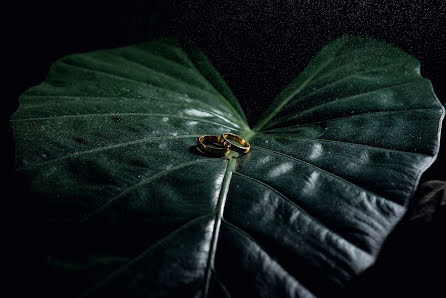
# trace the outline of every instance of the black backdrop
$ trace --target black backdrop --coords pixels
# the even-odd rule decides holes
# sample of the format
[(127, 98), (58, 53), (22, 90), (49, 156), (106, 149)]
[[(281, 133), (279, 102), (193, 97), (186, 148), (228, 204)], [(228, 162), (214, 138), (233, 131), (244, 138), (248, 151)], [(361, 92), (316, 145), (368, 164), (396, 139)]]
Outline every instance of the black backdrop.
[[(3, 8), (6, 19), (2, 45), (11, 52), (5, 57), (3, 72), (8, 78), (6, 86), (7, 96), (3, 98), (4, 125), (8, 128), (7, 118), (18, 106), (17, 98), (26, 89), (43, 81), (50, 66), (55, 60), (67, 54), (128, 45), (145, 41), (155, 36), (169, 35), (187, 39), (196, 43), (208, 56), (227, 82), (239, 100), (252, 126), (280, 91), (307, 65), (309, 61), (325, 44), (345, 33), (368, 36), (396, 45), (420, 60), (422, 75), (430, 79), (441, 102), (446, 102), (446, 38), (446, 1), (384, 1), (258, 0), (238, 1), (180, 0), (137, 1), (129, 0), (118, 3), (109, 1), (70, 1), (55, 3), (39, 3), (17, 2), (13, 8)], [(399, 227), (389, 241), (378, 264), (356, 283), (351, 290), (352, 297), (367, 288), (360, 296), (390, 293), (425, 294), (441, 289), (440, 278), (433, 270), (445, 270), (440, 244), (442, 225), (446, 226), (444, 213), (437, 222), (429, 225)], [(434, 179), (446, 180), (446, 150), (442, 149), (434, 165), (422, 176), (422, 181)], [(11, 171), (13, 164), (13, 148), (9, 131), (7, 137), (7, 170)], [(10, 184), (14, 189), (21, 185)], [(445, 137), (441, 146), (445, 148)]]

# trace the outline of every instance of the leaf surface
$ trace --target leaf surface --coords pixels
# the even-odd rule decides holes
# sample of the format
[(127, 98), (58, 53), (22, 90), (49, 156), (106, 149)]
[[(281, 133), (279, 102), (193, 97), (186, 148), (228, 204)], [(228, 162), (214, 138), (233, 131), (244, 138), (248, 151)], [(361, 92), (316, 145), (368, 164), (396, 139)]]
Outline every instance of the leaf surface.
[[(37, 210), (46, 221), (47, 240), (44, 246), (46, 264), (63, 295), (135, 297), (311, 297), (337, 291), (373, 263), (385, 238), (403, 215), (421, 174), (434, 160), (438, 151), (440, 130), (444, 109), (434, 95), (430, 82), (420, 76), (418, 61), (398, 49), (374, 40), (344, 35), (322, 49), (305, 70), (281, 93), (251, 131), (237, 99), (202, 52), (192, 46), (165, 39), (122, 48), (68, 56), (53, 65), (45, 82), (25, 92), (20, 99), (20, 107), (11, 119), (16, 145), (17, 170), (26, 177), (30, 192), (38, 198)], [(204, 134), (219, 135), (224, 132), (238, 133), (250, 141), (253, 149), (245, 156), (231, 153), (228, 158), (214, 158), (200, 154), (195, 148), (197, 137)]]

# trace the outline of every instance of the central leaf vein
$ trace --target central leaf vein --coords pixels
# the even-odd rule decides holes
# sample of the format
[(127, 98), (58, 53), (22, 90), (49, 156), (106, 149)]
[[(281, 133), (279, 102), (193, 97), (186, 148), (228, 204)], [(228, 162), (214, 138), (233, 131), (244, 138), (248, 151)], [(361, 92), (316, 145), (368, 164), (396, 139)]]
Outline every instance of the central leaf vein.
[(209, 288), (211, 275), (214, 268), (214, 263), (216, 252), (218, 240), (223, 214), (231, 180), (234, 169), (235, 171), (236, 158), (230, 158), (227, 165), (224, 176), (215, 211), (215, 215), (212, 236), (209, 251), (208, 261), (207, 263), (204, 280), (203, 297), (206, 298), (208, 295)]

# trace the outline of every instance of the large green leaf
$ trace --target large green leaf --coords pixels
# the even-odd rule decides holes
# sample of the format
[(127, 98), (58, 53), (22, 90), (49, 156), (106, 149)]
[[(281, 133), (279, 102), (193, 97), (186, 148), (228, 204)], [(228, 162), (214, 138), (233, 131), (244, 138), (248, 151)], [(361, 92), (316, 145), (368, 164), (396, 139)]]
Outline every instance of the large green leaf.
[[(51, 285), (59, 288), (63, 297), (71, 295), (125, 297), (255, 297), (286, 297), (319, 295), (339, 289), (373, 263), (385, 238), (404, 213), (421, 174), (435, 159), (439, 145), (440, 125), (445, 110), (434, 96), (430, 82), (420, 76), (418, 61), (394, 47), (369, 39), (345, 36), (325, 47), (310, 64), (278, 97), (254, 128), (250, 129), (240, 105), (223, 80), (200, 51), (171, 40), (159, 40), (122, 48), (68, 56), (54, 64), (45, 82), (25, 92), (20, 99), (20, 107), (11, 120), (15, 138), (18, 171), (27, 179), (29, 191), (37, 199), (36, 210), (47, 223), (44, 227), (47, 238), (42, 244)], [(214, 158), (200, 154), (194, 148), (199, 134), (239, 133), (252, 143), (252, 151), (243, 157), (232, 153), (226, 158)]]

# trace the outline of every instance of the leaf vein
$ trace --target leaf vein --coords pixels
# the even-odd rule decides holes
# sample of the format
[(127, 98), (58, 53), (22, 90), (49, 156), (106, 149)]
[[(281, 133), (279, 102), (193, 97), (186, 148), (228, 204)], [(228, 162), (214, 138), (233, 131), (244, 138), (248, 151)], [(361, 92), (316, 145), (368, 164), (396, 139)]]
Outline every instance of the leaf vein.
[[(367, 69), (363, 71), (354, 72), (346, 76), (339, 78), (336, 80), (316, 90), (315, 91), (303, 96), (304, 97), (299, 98), (299, 101), (304, 98), (311, 96), (318, 93), (320, 90), (324, 90), (330, 87), (335, 85), (340, 82), (352, 77), (360, 77), (361, 74), (364, 74), (384, 69), (391, 67), (400, 65), (403, 66), (405, 61), (404, 60), (397, 63), (393, 63), (386, 65), (378, 67)], [(307, 85), (307, 87), (318, 82), (326, 77), (330, 77), (331, 73), (319, 77), (311, 82), (311, 83)], [(333, 71), (339, 70), (337, 69), (333, 69)], [(356, 64), (359, 61), (355, 61)], [(345, 66), (344, 64), (343, 67)]]
[(79, 223), (84, 223), (88, 221), (91, 217), (96, 215), (100, 213), (113, 203), (113, 202), (122, 197), (129, 192), (148, 184), (161, 177), (183, 168), (203, 162), (215, 161), (217, 159), (211, 158), (206, 158), (204, 159), (200, 159), (182, 163), (178, 165), (173, 167), (159, 172), (153, 175), (142, 180), (141, 181), (126, 188), (116, 195), (110, 199), (91, 213), (83, 218)]
[(229, 188), (235, 167), (236, 159), (231, 157), (228, 162), (225, 172), (220, 191), (217, 203), (215, 210), (215, 216), (212, 235), (211, 243), (209, 252), (208, 256), (208, 260), (205, 272), (203, 295), (204, 298), (208, 297), (208, 293), (210, 284), (210, 280), (214, 263), (218, 242), (220, 229)]
[[(224, 223), (237, 232), (245, 237), (256, 245), (274, 262), (288, 275), (291, 279), (306, 290), (308, 288), (303, 286), (301, 281), (298, 281), (296, 277), (288, 272), (284, 267), (266, 248), (261, 245), (259, 241), (238, 226), (234, 224), (229, 222), (224, 218)], [(335, 260), (331, 260), (322, 254), (318, 255), (333, 267)], [(344, 268), (338, 263), (336, 265), (343, 274), (350, 276), (351, 274)], [(360, 250), (361, 252), (365, 253), (366, 257), (373, 258), (369, 254)]]
[[(158, 75), (163, 77), (168, 80), (170, 80), (189, 88), (199, 89), (200, 91), (204, 91), (204, 89), (202, 89), (198, 86), (192, 84), (182, 79), (168, 74), (160, 71), (141, 63), (124, 56), (116, 54), (113, 54), (113, 56), (133, 64), (144, 68)], [(206, 91), (210, 93), (211, 93), (216, 96), (218, 96), (219, 95), (214, 93), (207, 90)]]
[(197, 222), (203, 219), (212, 215), (212, 213), (197, 217), (187, 222), (165, 236), (159, 240), (155, 243), (151, 245), (135, 257), (117, 269), (113, 271), (103, 279), (95, 284), (95, 285), (86, 290), (80, 297), (86, 297), (91, 295), (95, 291), (96, 291), (102, 287), (106, 286), (107, 283), (115, 278), (120, 274), (128, 269), (130, 266), (139, 261), (152, 251), (154, 249), (161, 245), (165, 242), (176, 236), (180, 232), (188, 228)]
[(195, 64), (195, 63), (185, 52), (185, 56), (197, 72), (205, 81), (216, 93), (218, 98), (228, 106), (229, 108), (239, 120), (239, 122), (243, 127), (248, 128), (249, 128), (244, 119), (244, 118), (235, 108), (217, 89), (210, 81), (208, 81)]
[[(155, 53), (143, 48), (139, 47), (131, 47), (133, 48), (128, 48), (126, 49), (132, 51), (136, 52), (140, 52), (143, 55), (151, 56), (153, 59), (161, 61), (168, 64), (170, 63), (176, 67), (181, 68), (185, 70), (189, 70), (193, 69), (193, 68), (185, 64), (178, 63), (178, 62), (161, 55)], [(177, 51), (182, 49), (176, 48), (176, 49)], [(122, 51), (120, 54), (122, 55)], [(131, 58), (126, 57), (129, 59)]]
[(261, 134), (264, 136), (271, 136), (274, 138), (281, 138), (293, 140), (301, 140), (318, 141), (326, 143), (344, 144), (349, 146), (358, 147), (364, 147), (364, 148), (376, 150), (381, 151), (386, 151), (399, 153), (403, 153), (412, 154), (420, 156), (425, 156), (430, 157), (430, 155), (423, 154), (415, 152), (401, 150), (393, 149), (382, 147), (372, 145), (357, 143), (345, 142), (347, 141), (334, 140), (315, 138), (314, 138), (292, 137), (284, 135), (278, 134)]
[[(345, 42), (339, 46), (339, 47), (327, 61), (326, 61), (312, 74), (303, 82), (301, 83), (299, 87), (289, 95), (266, 117), (257, 124), (254, 128), (255, 131), (259, 131), (274, 118), (287, 103), (299, 93), (323, 70), (331, 63), (332, 63), (340, 49), (345, 45)], [(298, 80), (300, 76), (298, 76), (297, 79)]]
[(321, 172), (332, 177), (341, 182), (355, 187), (366, 192), (375, 197), (379, 200), (384, 200), (384, 201), (393, 203), (397, 204), (396, 202), (392, 201), (380, 196), (377, 194), (354, 183), (343, 178), (333, 173), (327, 171), (315, 165), (303, 160), (284, 153), (267, 148), (261, 147), (257, 145), (256, 144), (255, 148), (274, 153), (275, 154), (283, 156), (283, 157), (291, 159), (316, 169)]
[[(29, 94), (25, 94), (21, 97), (28, 98), (53, 98), (80, 99), (84, 99), (88, 100), (101, 102), (104, 100), (114, 100), (118, 101), (125, 100), (131, 100), (144, 102), (145, 101), (158, 101), (168, 105), (179, 106), (184, 106), (184, 101), (189, 100), (193, 101), (197, 104), (200, 104), (209, 108), (215, 109), (216, 107), (199, 100), (195, 98), (189, 97), (185, 98), (184, 95), (177, 94), (179, 95), (173, 100), (183, 100), (183, 104), (178, 102), (172, 102), (168, 101), (164, 98), (159, 98), (151, 96), (146, 95), (138, 97), (127, 97), (105, 96), (96, 96), (74, 95), (41, 95)], [(69, 101), (53, 101), (49, 102), (45, 102), (36, 104), (27, 104), (21, 108), (31, 108), (44, 106), (49, 105), (56, 105), (68, 103), (72, 103)], [(210, 109), (208, 111), (212, 112)]]
[(301, 282), (297, 280), (295, 276), (289, 273), (279, 261), (273, 256), (271, 252), (270, 252), (256, 239), (238, 226), (230, 222), (226, 219), (223, 219), (223, 223), (233, 230), (247, 239), (251, 242), (255, 244), (272, 262), (278, 265), (289, 278), (291, 278), (292, 282), (306, 289), (301, 283)]
[[(107, 99), (116, 100), (115, 102), (130, 100), (134, 101), (138, 101), (142, 103), (147, 100), (150, 101), (152, 100), (157, 101), (163, 101), (162, 104), (168, 106), (185, 107), (184, 102), (182, 105), (181, 103), (167, 102), (163, 99), (146, 97), (144, 98), (138, 98), (116, 97), (97, 97), (75, 96), (52, 96), (58, 98), (62, 98), (62, 97), (75, 99), (78, 98), (82, 98), (86, 100), (89, 100), (88, 104), (96, 101), (103, 104), (103, 99)], [(203, 107), (198, 107), (202, 110), (218, 118), (227, 123), (234, 125), (233, 121), (230, 120), (230, 117), (219, 114), (212, 110), (214, 107), (199, 101), (196, 102), (201, 105), (202, 103)], [(27, 104), (22, 107), (22, 109), (30, 109), (49, 106), (61, 106), (66, 104), (68, 105), (74, 103), (71, 101), (51, 101), (38, 104)], [(47, 98), (51, 96), (41, 96)], [(80, 104), (86, 104), (84, 101)], [(15, 118), (19, 121), (21, 119)], [(31, 97), (37, 97), (36, 95)], [(239, 120), (233, 119), (237, 121)], [(79, 105), (78, 103), (75, 104)]]
[(334, 236), (341, 239), (353, 247), (365, 254), (371, 255), (362, 248), (355, 244), (354, 244), (341, 235), (335, 232), (326, 225), (321, 222), (314, 217), (288, 197), (273, 187), (251, 176), (237, 172), (234, 173), (246, 179), (250, 180), (267, 188), (271, 191), (277, 194), (280, 198), (288, 203), (295, 208), (299, 212), (307, 217), (312, 221), (324, 229), (328, 231)]
[[(101, 70), (89, 68), (84, 65), (83, 66), (79, 66), (74, 64), (71, 64), (65, 61), (62, 61), (58, 63), (77, 69), (79, 69), (85, 71), (99, 74), (109, 76), (123, 80), (126, 80), (141, 84), (148, 85), (154, 85), (145, 81), (139, 80), (132, 78), (116, 74), (117, 73), (109, 73)], [(203, 89), (197, 87), (193, 85), (187, 85), (187, 87), (192, 88), (198, 90), (198, 91), (206, 94), (220, 99), (221, 96), (219, 94), (215, 94)], [(158, 87), (162, 89), (164, 89), (164, 88), (157, 86)]]
[(232, 296), (229, 291), (225, 284), (224, 283), (215, 269), (216, 268), (212, 269), (212, 273), (214, 277), (217, 282), (221, 287), (226, 296), (226, 297), (231, 298)]
[[(355, 98), (374, 93), (378, 91), (380, 91), (388, 89), (402, 86), (410, 84), (415, 82), (419, 80), (418, 77), (417, 79), (411, 80), (400, 84), (383, 87), (369, 91), (352, 95), (347, 96), (334, 99), (335, 100), (328, 101), (310, 108), (302, 111), (296, 114), (277, 119), (276, 121), (271, 121), (269, 125), (268, 126), (270, 127), (283, 121), (288, 121), (291, 119), (298, 118), (298, 117), (311, 111), (317, 110), (322, 107), (329, 106), (329, 105), (337, 103), (341, 101), (347, 101)], [(300, 102), (300, 100), (297, 102), (296, 103)]]
[(407, 109), (403, 110), (395, 110), (387, 111), (371, 112), (361, 113), (353, 115), (327, 119), (324, 120), (307, 123), (300, 125), (292, 126), (288, 126), (272, 129), (262, 131), (263, 133), (273, 131), (277, 131), (282, 129), (291, 128), (296, 128), (308, 126), (320, 123), (323, 123), (348, 119), (367, 116), (371, 115), (388, 114), (399, 113), (408, 112), (429, 111), (438, 111), (438, 109)]
[(152, 114), (148, 113), (98, 113), (94, 114), (83, 114), (63, 115), (44, 117), (31, 118), (13, 119), (9, 120), (16, 122), (29, 121), (34, 121), (47, 120), (65, 118), (71, 118), (94, 117), (118, 116), (147, 116), (168, 117), (173, 117), (183, 119), (199, 121), (226, 127), (232, 129), (237, 129), (240, 127), (231, 127), (220, 123), (199, 118), (185, 116), (172, 114), (166, 114), (156, 113)]
[(132, 141), (126, 142), (105, 146), (95, 148), (90, 150), (80, 151), (75, 152), (56, 158), (27, 166), (26, 168), (45, 165), (46, 164), (58, 161), (68, 158), (76, 157), (85, 154), (98, 152), (116, 148), (118, 148), (130, 145), (159, 140), (177, 139), (190, 138), (195, 138), (201, 135), (179, 135), (177, 136), (162, 136), (145, 138), (137, 139)]

